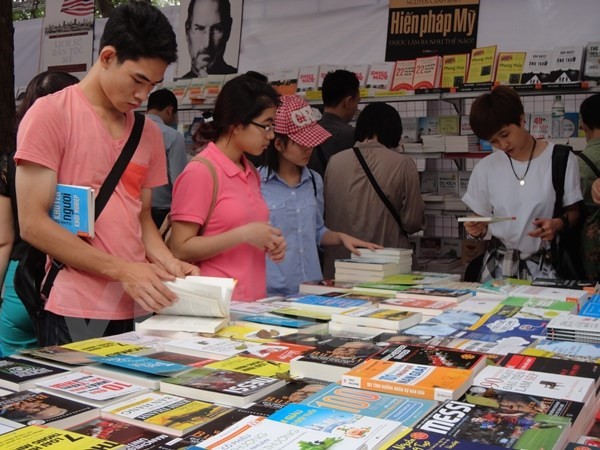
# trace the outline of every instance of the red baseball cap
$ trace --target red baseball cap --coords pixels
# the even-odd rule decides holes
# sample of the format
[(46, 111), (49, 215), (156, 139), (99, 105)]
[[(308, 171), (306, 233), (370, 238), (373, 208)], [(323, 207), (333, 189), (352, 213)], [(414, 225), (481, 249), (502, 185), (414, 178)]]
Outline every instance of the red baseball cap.
[(319, 125), (311, 107), (305, 100), (298, 96), (294, 95), (290, 95), (280, 97), (280, 105), (277, 109), (274, 126), (274, 132), (285, 135), (298, 144), (308, 147), (314, 147), (322, 143), (332, 135)]

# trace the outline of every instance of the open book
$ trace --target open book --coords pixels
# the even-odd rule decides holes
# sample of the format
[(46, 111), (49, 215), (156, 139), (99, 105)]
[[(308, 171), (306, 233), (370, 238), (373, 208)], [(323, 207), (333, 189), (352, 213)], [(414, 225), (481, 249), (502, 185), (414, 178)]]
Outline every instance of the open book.
[(229, 307), (236, 280), (229, 278), (194, 276), (188, 276), (184, 278), (178, 278), (172, 282), (165, 282), (166, 286), (177, 295), (178, 300), (171, 305), (162, 309), (155, 315), (135, 325), (137, 330), (185, 331), (200, 332), (215, 332), (227, 325), (229, 318)]
[(459, 217), (457, 222), (483, 222), (492, 223), (506, 221), (511, 221), (516, 220), (516, 217), (493, 217), (473, 216), (469, 216), (467, 217)]

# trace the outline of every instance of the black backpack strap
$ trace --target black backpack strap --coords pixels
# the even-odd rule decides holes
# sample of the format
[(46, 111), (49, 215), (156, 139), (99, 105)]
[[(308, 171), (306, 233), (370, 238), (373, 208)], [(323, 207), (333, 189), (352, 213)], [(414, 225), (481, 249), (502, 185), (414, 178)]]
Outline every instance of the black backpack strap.
[(593, 163), (589, 157), (582, 153), (576, 153), (576, 155), (580, 157), (590, 168), (599, 179), (600, 177), (600, 169)]
[[(97, 220), (100, 214), (106, 205), (131, 159), (139, 143), (144, 125), (145, 118), (143, 114), (135, 112), (135, 119), (132, 131), (124, 147), (100, 189), (95, 201), (95, 220)], [(55, 279), (59, 272), (65, 265), (55, 259), (51, 259), (51, 266), (49, 271), (42, 286), (41, 293), (47, 299)]]
[(552, 181), (556, 196), (554, 208), (553, 217), (560, 217), (562, 210), (562, 201), (564, 194), (564, 181), (565, 183), (567, 165), (569, 154), (571, 151), (571, 147), (562, 145), (555, 145), (553, 150), (552, 159)]
[(375, 179), (362, 154), (357, 147), (353, 147), (353, 150), (357, 158), (361, 165), (371, 184), (380, 198), (394, 218), (398, 224), (403, 234), (408, 235), (408, 234), (403, 227), (400, 216)]
[(311, 169), (308, 169), (310, 178), (312, 183), (313, 191), (315, 198), (317, 197), (317, 192), (316, 183), (315, 179), (314, 174)]

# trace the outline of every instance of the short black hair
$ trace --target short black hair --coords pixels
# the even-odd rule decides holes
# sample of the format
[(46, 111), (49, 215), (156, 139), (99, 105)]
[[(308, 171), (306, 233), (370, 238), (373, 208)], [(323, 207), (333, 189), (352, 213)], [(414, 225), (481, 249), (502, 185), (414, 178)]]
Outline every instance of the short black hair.
[(388, 104), (380, 102), (375, 102), (367, 105), (360, 113), (357, 120), (355, 131), (355, 139), (361, 142), (367, 139), (376, 137), (379, 143), (390, 149), (394, 149), (399, 145), (403, 130), (400, 116), (397, 110)]
[(580, 112), (582, 121), (589, 129), (593, 130), (600, 129), (600, 93), (596, 93), (583, 101), (580, 106)]
[(339, 69), (332, 72), (328, 72), (324, 78), (322, 86), (322, 98), (324, 106), (329, 107), (334, 107), (340, 104), (347, 96), (354, 97), (359, 95), (359, 82), (355, 73), (343, 69)]
[(475, 99), (471, 107), (469, 119), (470, 125), (473, 131), (479, 138), (488, 140), (497, 133), (505, 126), (513, 124), (520, 126), (521, 119), (524, 114), (524, 108), (518, 93), (512, 88), (505, 86), (498, 86), (490, 92), (483, 94)]
[(163, 88), (153, 92), (149, 95), (148, 99), (147, 110), (154, 109), (162, 111), (169, 106), (171, 106), (174, 108), (174, 112), (177, 112), (178, 106), (177, 98), (173, 92), (168, 89)]
[(119, 63), (129, 60), (137, 61), (141, 58), (161, 59), (169, 64), (177, 61), (177, 46), (176, 37), (172, 27), (165, 15), (157, 8), (146, 2), (140, 1), (130, 1), (115, 8), (110, 15), (106, 23), (100, 42), (100, 50), (107, 46), (115, 47)]

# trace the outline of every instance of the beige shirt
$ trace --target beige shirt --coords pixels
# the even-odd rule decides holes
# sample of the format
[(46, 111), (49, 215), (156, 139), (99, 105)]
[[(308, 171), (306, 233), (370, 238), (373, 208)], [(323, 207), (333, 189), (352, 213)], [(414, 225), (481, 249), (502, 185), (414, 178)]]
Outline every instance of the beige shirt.
[[(402, 232), (396, 221), (377, 194), (362, 168), (352, 149), (348, 149), (333, 155), (328, 164), (325, 176), (325, 224), (331, 230), (343, 232), (361, 239), (387, 247), (409, 248), (408, 239)], [(356, 143), (379, 185), (399, 214), (404, 230), (410, 234), (423, 229), (425, 225), (424, 206), (420, 191), (419, 175), (413, 159), (389, 149), (376, 142)], [(333, 278), (334, 273), (333, 264), (335, 259), (351, 257), (349, 251), (342, 247), (325, 248), (325, 257), (324, 278)]]

